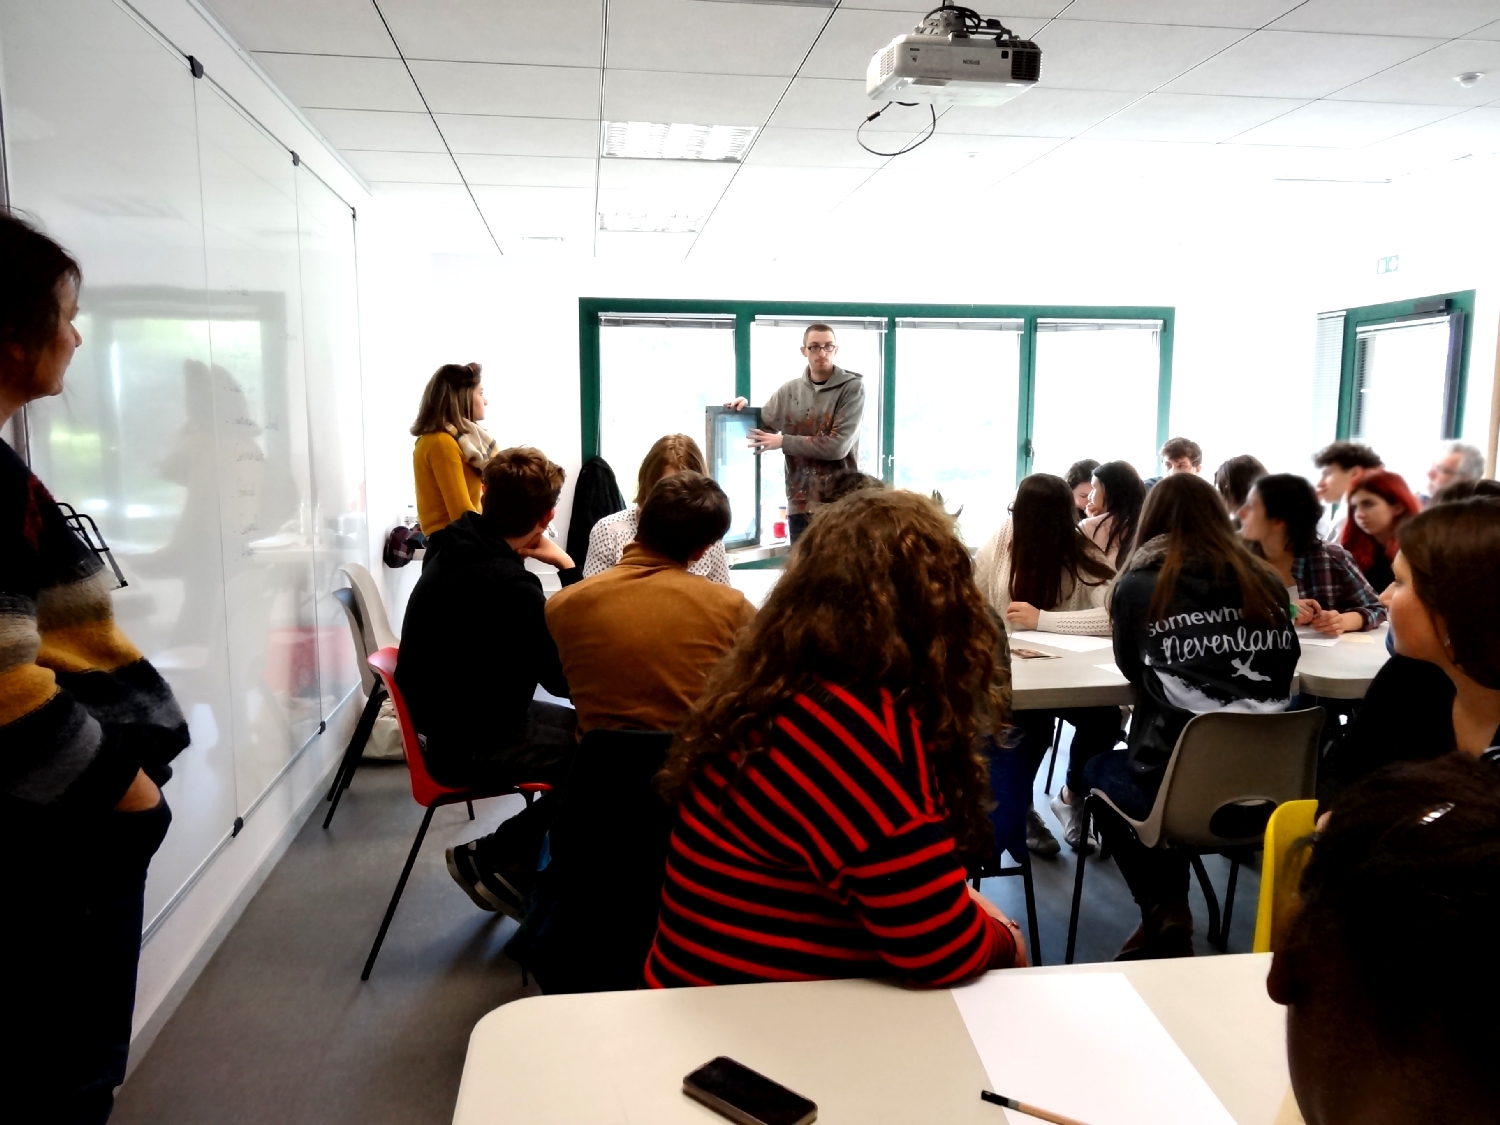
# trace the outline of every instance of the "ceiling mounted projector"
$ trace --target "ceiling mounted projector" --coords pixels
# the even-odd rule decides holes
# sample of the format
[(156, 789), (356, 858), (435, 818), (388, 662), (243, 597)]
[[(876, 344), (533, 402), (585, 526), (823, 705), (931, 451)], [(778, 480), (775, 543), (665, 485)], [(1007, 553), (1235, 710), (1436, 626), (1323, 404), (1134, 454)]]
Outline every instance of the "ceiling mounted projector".
[(911, 34), (898, 37), (873, 56), (867, 70), (867, 94), (871, 99), (904, 102), (929, 102), (945, 105), (996, 105), (1007, 102), (1038, 82), (1041, 70), (1041, 49), (1033, 42), (1018, 38), (997, 19), (981, 17), (973, 9), (946, 4), (930, 12)]

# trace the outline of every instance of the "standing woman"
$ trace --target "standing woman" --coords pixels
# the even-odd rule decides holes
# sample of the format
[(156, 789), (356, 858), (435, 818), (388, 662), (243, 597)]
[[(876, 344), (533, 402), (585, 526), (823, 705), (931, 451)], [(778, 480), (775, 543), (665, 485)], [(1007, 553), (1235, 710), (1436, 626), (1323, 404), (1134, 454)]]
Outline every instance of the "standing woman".
[(478, 423), (484, 419), (487, 402), (481, 383), (481, 364), (445, 364), (434, 373), (423, 392), (419, 412), (410, 432), (417, 437), (413, 456), (418, 518), (423, 534), (430, 536), (469, 511), (480, 511), (481, 477), (484, 465), (499, 447)]
[[(0, 886), (7, 916), (0, 936), (0, 962), (7, 966), (5, 1017), (15, 1037), (1, 1054), (0, 1077), (13, 1100), (47, 1107), (47, 1120), (92, 1124), (109, 1118), (114, 1088), (124, 1080), (140, 951), (145, 873), (172, 817), (158, 787), (172, 775), (168, 763), (189, 743), (186, 722), (166, 683), (114, 625), (110, 593), (114, 583), (97, 555), (70, 529), (49, 492), (8, 445), (0, 442), (0, 721), (0, 842), (6, 856)], [(74, 326), (82, 271), (60, 246), (11, 215), (0, 215), (0, 426), (31, 400), (60, 394), (68, 365), (82, 340)]]
[(1098, 546), (1111, 566), (1117, 566), (1122, 556), (1128, 554), (1146, 495), (1146, 488), (1134, 467), (1126, 461), (1112, 461), (1099, 466), (1094, 471), (1092, 488), (1089, 494), (1086, 518), (1080, 526), (1089, 539)]
[(1403, 523), (1421, 511), (1421, 504), (1398, 473), (1382, 470), (1362, 475), (1349, 497), (1350, 518), (1345, 524), (1342, 534), (1342, 542), (1377, 593), (1383, 591), (1393, 579), (1392, 562), (1399, 549), (1399, 531)]
[[(1179, 734), (1194, 714), (1224, 711), (1263, 713), (1286, 710), (1300, 647), (1290, 621), (1286, 595), (1278, 576), (1236, 536), (1218, 493), (1205, 479), (1179, 472), (1162, 479), (1151, 490), (1141, 517), (1139, 540), (1115, 586), (1112, 602), (1115, 663), (1135, 689), (1136, 702), (1126, 748), (1099, 755), (1084, 768), (1085, 786), (1103, 790), (1126, 815), (1143, 820), (1149, 815)], [(1098, 824), (1141, 911), (1141, 925), (1125, 944), (1118, 959), (1183, 956), (1192, 954), (1192, 916), (1188, 901), (1189, 858), (1181, 850), (1144, 847), (1123, 819), (1101, 807)]]
[[(707, 475), (706, 461), (698, 445), (689, 435), (673, 434), (658, 439), (647, 453), (638, 470), (637, 489), (634, 502), (621, 511), (600, 519), (591, 530), (583, 574), (586, 579), (618, 564), (625, 548), (636, 536), (639, 513), (651, 491), (660, 480), (684, 471)], [(698, 561), (688, 568), (689, 572), (726, 586), (730, 584), (728, 563), (722, 540), (718, 540)]]

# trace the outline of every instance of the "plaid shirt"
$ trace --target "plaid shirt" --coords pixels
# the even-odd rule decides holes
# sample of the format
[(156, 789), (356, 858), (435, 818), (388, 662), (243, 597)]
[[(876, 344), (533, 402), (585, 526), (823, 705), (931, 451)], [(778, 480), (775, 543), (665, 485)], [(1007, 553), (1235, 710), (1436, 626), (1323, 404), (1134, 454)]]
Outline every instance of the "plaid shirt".
[(1294, 559), (1292, 573), (1301, 597), (1315, 599), (1323, 609), (1358, 613), (1363, 620), (1362, 630), (1372, 629), (1386, 620), (1386, 610), (1348, 551), (1343, 546), (1318, 540), (1309, 552)]

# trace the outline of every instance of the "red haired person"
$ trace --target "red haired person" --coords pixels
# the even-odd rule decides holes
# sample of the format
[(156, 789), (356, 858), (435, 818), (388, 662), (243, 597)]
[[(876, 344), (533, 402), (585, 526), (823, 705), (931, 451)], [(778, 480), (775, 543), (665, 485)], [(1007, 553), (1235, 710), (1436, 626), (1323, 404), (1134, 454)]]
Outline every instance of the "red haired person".
[(1399, 549), (1398, 532), (1404, 522), (1421, 511), (1421, 504), (1400, 475), (1389, 471), (1379, 470), (1361, 476), (1357, 485), (1349, 494), (1350, 517), (1342, 531), (1342, 542), (1374, 589), (1380, 593), (1393, 580), (1392, 562)]

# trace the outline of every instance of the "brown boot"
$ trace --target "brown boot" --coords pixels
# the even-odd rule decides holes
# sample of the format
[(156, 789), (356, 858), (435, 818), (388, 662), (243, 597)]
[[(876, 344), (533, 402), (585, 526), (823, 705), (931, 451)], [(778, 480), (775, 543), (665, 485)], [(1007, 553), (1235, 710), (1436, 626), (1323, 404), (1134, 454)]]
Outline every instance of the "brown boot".
[(1159, 959), (1194, 956), (1193, 941), (1193, 920), (1190, 907), (1186, 898), (1172, 902), (1155, 904), (1143, 911), (1143, 923), (1126, 943), (1115, 960), (1132, 960)]

